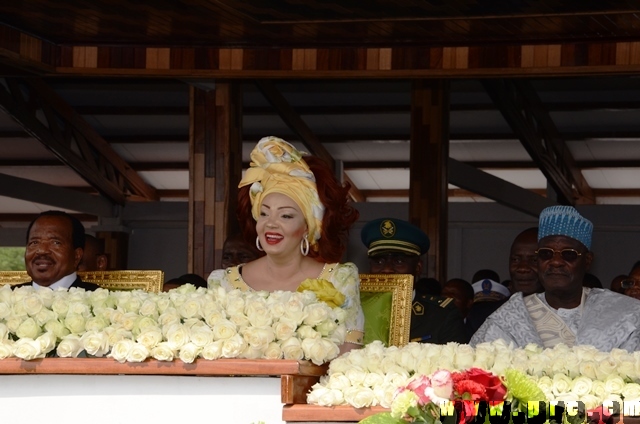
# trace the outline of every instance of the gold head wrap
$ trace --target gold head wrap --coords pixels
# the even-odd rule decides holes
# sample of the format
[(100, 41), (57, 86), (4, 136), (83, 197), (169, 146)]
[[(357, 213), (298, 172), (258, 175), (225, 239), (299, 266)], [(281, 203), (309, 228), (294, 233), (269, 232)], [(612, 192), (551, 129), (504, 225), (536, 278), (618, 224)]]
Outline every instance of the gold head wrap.
[(278, 193), (286, 195), (294, 201), (303, 213), (308, 227), (309, 242), (313, 247), (321, 236), (322, 220), (324, 213), (324, 207), (319, 198), (314, 175), (302, 157), (304, 153), (299, 151), (289, 143), (277, 137), (269, 136), (261, 139), (251, 153), (251, 163), (239, 185), (241, 187), (251, 184), (250, 193), (250, 198), (252, 206), (252, 216), (257, 221), (260, 214), (260, 210), (264, 197), (271, 193)]

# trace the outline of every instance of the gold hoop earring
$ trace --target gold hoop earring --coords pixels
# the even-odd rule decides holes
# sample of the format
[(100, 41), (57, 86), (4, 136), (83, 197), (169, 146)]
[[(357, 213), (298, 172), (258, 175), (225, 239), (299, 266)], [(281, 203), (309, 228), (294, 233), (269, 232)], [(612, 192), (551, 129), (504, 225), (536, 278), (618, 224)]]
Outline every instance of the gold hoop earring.
[(300, 249), (303, 256), (307, 256), (309, 252), (310, 244), (308, 240), (308, 236), (306, 233), (301, 241), (300, 248)]
[(256, 239), (256, 248), (260, 251), (264, 251), (260, 244), (259, 236), (257, 236)]

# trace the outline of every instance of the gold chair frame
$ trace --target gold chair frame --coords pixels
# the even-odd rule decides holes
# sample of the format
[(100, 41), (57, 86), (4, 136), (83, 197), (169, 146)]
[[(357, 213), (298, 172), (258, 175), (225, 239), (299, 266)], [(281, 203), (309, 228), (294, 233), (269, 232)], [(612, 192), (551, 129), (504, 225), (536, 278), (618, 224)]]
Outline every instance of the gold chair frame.
[[(164, 281), (164, 272), (160, 270), (112, 270), (108, 271), (90, 271), (78, 272), (78, 276), (84, 281), (93, 283), (110, 290), (133, 290), (138, 289), (156, 293), (161, 292)], [(31, 281), (26, 271), (0, 271), (0, 285), (8, 284), (15, 285)]]
[(409, 274), (360, 274), (360, 292), (392, 292), (392, 299), (389, 341), (389, 345), (398, 346), (398, 347), (406, 345), (409, 341), (412, 303), (413, 293), (413, 276)]

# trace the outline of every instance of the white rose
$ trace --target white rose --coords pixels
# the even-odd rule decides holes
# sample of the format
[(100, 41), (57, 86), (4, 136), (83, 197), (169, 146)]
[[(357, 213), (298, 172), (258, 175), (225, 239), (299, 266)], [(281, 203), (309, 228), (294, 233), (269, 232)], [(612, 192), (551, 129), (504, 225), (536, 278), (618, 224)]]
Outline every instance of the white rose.
[(376, 387), (373, 389), (380, 406), (386, 408), (390, 408), (396, 391), (397, 387), (389, 384), (385, 384)]
[(617, 369), (617, 363), (612, 357), (608, 357), (598, 362), (598, 367), (596, 368), (596, 372), (598, 379), (602, 381), (606, 381), (609, 376), (617, 376), (616, 367)]
[(548, 393), (552, 393), (553, 384), (553, 380), (550, 377), (546, 376), (541, 376), (536, 382), (537, 385), (543, 392)]
[(277, 340), (285, 340), (295, 335), (297, 325), (294, 321), (285, 317), (283, 317), (273, 324), (273, 327), (275, 334)]
[(212, 327), (219, 321), (223, 319), (226, 319), (226, 314), (222, 311), (217, 309), (215, 310), (211, 310), (204, 314), (205, 323), (211, 327)]
[(268, 308), (270, 312), (272, 317), (275, 319), (279, 319), (284, 317), (285, 313), (285, 302), (272, 302), (268, 303)]
[(13, 302), (12, 309), (12, 315), (18, 317), (22, 319), (27, 319), (28, 315), (22, 302), (22, 300), (15, 302), (14, 304)]
[(284, 358), (290, 360), (302, 360), (304, 357), (304, 352), (301, 346), (300, 340), (295, 337), (290, 338), (282, 341), (281, 346)]
[(41, 351), (40, 347), (40, 343), (32, 339), (28, 338), (21, 338), (14, 343), (13, 348), (13, 355), (24, 360), (31, 360), (45, 357), (45, 353)]
[(132, 331), (136, 327), (137, 321), (141, 318), (137, 313), (131, 312), (125, 312), (121, 318), (120, 325), (125, 329), (129, 331)]
[(339, 353), (339, 348), (331, 341), (324, 339), (315, 339), (307, 338), (302, 341), (301, 346), (305, 354), (305, 358), (311, 360), (314, 364), (319, 365), (337, 357)]
[(13, 341), (7, 340), (0, 340), (0, 360), (5, 359), (12, 356), (13, 354)]
[(267, 347), (263, 355), (265, 359), (282, 359), (283, 355), (282, 350), (279, 343), (275, 342), (271, 342)]
[(471, 346), (466, 344), (462, 344), (457, 347), (455, 351), (455, 368), (459, 370), (463, 370), (468, 369), (473, 367), (474, 359), (474, 350)]
[(9, 331), (7, 325), (1, 322), (0, 323), (0, 341), (8, 339), (9, 335)]
[(146, 360), (150, 355), (149, 350), (143, 345), (138, 343), (134, 343), (132, 347), (128, 353), (125, 361), (132, 362), (142, 362)]
[(235, 358), (239, 356), (243, 352), (247, 345), (247, 344), (243, 337), (238, 334), (236, 334), (231, 337), (223, 340), (222, 353), (222, 357), (227, 358)]
[(212, 329), (214, 338), (216, 340), (228, 339), (237, 335), (237, 328), (236, 324), (229, 320), (225, 319), (222, 319), (215, 323)]
[(57, 347), (56, 352), (59, 357), (77, 357), (84, 349), (80, 337), (74, 334), (71, 334), (64, 337), (60, 342)]
[(115, 345), (118, 341), (125, 339), (132, 339), (133, 337), (131, 332), (123, 328), (119, 328), (107, 327), (104, 332), (108, 335), (109, 341), (109, 345), (111, 346)]
[(181, 319), (180, 315), (175, 308), (169, 308), (163, 312), (158, 318), (158, 324), (163, 328), (169, 328), (173, 324), (180, 323)]
[(81, 315), (86, 318), (87, 317), (91, 316), (91, 311), (89, 305), (86, 304), (81, 302), (74, 302), (69, 304), (69, 309), (67, 313), (68, 314), (72, 313), (75, 314)]
[(156, 320), (150, 317), (146, 316), (139, 316), (138, 320), (137, 320), (133, 330), (133, 335), (137, 335), (148, 328), (157, 328), (158, 324)]
[(46, 332), (37, 338), (36, 340), (40, 345), (40, 349), (45, 355), (55, 349), (57, 339), (55, 335), (51, 332)]
[(132, 296), (127, 299), (126, 301), (121, 303), (121, 305), (125, 311), (130, 312), (137, 314), (142, 304), (142, 300), (134, 296), (132, 292)]
[(48, 309), (44, 308), (33, 317), (38, 325), (42, 326), (49, 321), (56, 319), (58, 317), (56, 313)]
[(601, 399), (596, 396), (592, 394), (586, 394), (580, 398), (580, 401), (584, 403), (585, 409), (588, 410), (593, 409), (602, 405), (602, 399)]
[(8, 303), (2, 302), (0, 302), (0, 320), (6, 320), (11, 314), (11, 309)]
[(229, 295), (227, 299), (226, 311), (228, 315), (244, 314), (245, 301), (239, 289), (236, 294), (236, 291), (229, 292)]
[(130, 339), (121, 339), (114, 344), (108, 356), (113, 358), (117, 361), (121, 363), (126, 362), (128, 356), (133, 347), (136, 343)]
[(243, 350), (243, 351), (237, 356), (241, 358), (252, 359), (259, 359), (263, 358), (264, 352), (262, 349), (253, 347), (247, 344)]
[(503, 375), (507, 369), (512, 368), (512, 359), (511, 352), (503, 352), (495, 354), (493, 365), (489, 371), (490, 371), (497, 375)]
[(201, 317), (201, 304), (198, 298), (189, 298), (181, 305), (177, 309), (180, 314), (183, 318), (194, 318)]
[(44, 324), (44, 330), (50, 332), (54, 333), (56, 335), (57, 339), (61, 339), (70, 333), (68, 329), (61, 322), (56, 319), (51, 320)]
[(304, 310), (307, 316), (303, 321), (303, 323), (312, 327), (316, 326), (326, 320), (329, 316), (329, 307), (325, 303), (321, 302), (322, 303), (317, 303), (306, 306)]
[(190, 332), (188, 328), (181, 324), (172, 324), (166, 334), (167, 341), (173, 350), (177, 351), (190, 340)]
[(370, 388), (364, 387), (350, 387), (344, 390), (344, 398), (347, 403), (357, 408), (362, 408), (371, 406), (373, 402), (374, 397), (374, 393)]
[(103, 332), (93, 330), (83, 333), (80, 339), (82, 343), (84, 349), (88, 354), (93, 356), (102, 357), (109, 352), (109, 337)]
[(94, 309), (100, 307), (106, 307), (107, 303), (110, 296), (109, 290), (101, 288), (97, 289), (88, 293), (88, 301)]
[(638, 401), (640, 398), (640, 384), (634, 383), (627, 383), (621, 391), (622, 398), (626, 401)]
[(579, 367), (579, 371), (581, 375), (589, 378), (593, 380), (597, 379), (597, 375), (596, 368), (597, 370), (597, 365), (594, 361), (590, 360), (585, 360), (580, 363)]
[(192, 327), (190, 334), (190, 341), (199, 347), (203, 347), (209, 344), (214, 341), (214, 336), (213, 332), (210, 327), (206, 326), (200, 326), (196, 327)]
[(622, 390), (625, 385), (624, 381), (621, 377), (612, 375), (605, 380), (605, 389), (607, 393), (612, 394), (621, 394)]
[(604, 382), (596, 380), (592, 383), (591, 393), (600, 398), (603, 399), (606, 397), (607, 393), (606, 387)]
[(633, 361), (625, 360), (618, 364), (617, 370), (618, 375), (626, 379), (637, 380), (637, 374), (635, 370), (635, 364)]
[(569, 392), (571, 387), (572, 382), (571, 378), (563, 374), (555, 374), (553, 377), (553, 382), (552, 391), (556, 397), (561, 394), (565, 394)]
[(242, 332), (243, 336), (247, 342), (252, 348), (260, 350), (264, 352), (269, 344), (270, 343), (275, 340), (275, 333), (271, 327), (246, 327)]
[[(156, 296), (154, 299), (157, 310), (159, 314), (161, 314), (165, 312), (172, 304), (170, 300), (167, 296)], [(143, 307), (141, 307), (141, 313), (142, 315), (142, 311)]]
[(545, 357), (539, 355), (537, 356), (532, 356), (528, 359), (527, 364), (528, 368), (527, 369), (527, 374), (538, 377), (542, 376), (545, 372), (547, 368), (547, 361)]
[(490, 370), (493, 366), (494, 360), (494, 346), (490, 343), (479, 343), (475, 348), (475, 358), (473, 366), (481, 368), (486, 370)]
[(250, 323), (248, 319), (245, 315), (241, 314), (230, 314), (229, 316), (229, 320), (238, 326), (239, 328), (246, 327), (250, 326)]
[(380, 385), (384, 382), (384, 379), (382, 375), (378, 373), (372, 372), (365, 374), (365, 378), (363, 382), (363, 385), (367, 387), (375, 388)]
[(344, 402), (344, 398), (342, 393), (340, 390), (330, 389), (325, 388), (318, 384), (317, 384), (312, 387), (312, 391), (308, 394), (307, 401), (308, 403), (323, 406), (331, 406), (342, 405)]
[(85, 330), (85, 323), (86, 321), (84, 316), (77, 314), (70, 313), (65, 316), (64, 323), (65, 325), (70, 332), (76, 334), (82, 334)]
[(591, 379), (585, 376), (581, 376), (574, 379), (571, 386), (571, 391), (578, 396), (581, 397), (591, 392), (592, 387), (593, 383)]
[(100, 316), (98, 317), (91, 317), (86, 320), (85, 325), (85, 330), (88, 331), (100, 331), (110, 325), (110, 324), (106, 318)]
[(363, 385), (367, 374), (361, 367), (354, 365), (344, 372), (344, 374), (350, 381), (352, 386), (359, 386)]
[(43, 306), (43, 301), (37, 293), (35, 293), (25, 297), (22, 301), (25, 312), (30, 316), (34, 316), (42, 310)]
[(325, 384), (327, 388), (335, 389), (340, 390), (344, 390), (347, 388), (352, 386), (352, 382), (347, 376), (342, 373), (332, 373), (329, 377)]
[(155, 301), (151, 299), (147, 299), (143, 301), (142, 305), (141, 305), (138, 313), (142, 316), (156, 318), (159, 316), (158, 311), (157, 305)]
[(15, 316), (16, 315), (12, 315), (7, 319), (6, 319), (5, 323), (9, 332), (11, 333), (15, 333), (18, 328), (22, 323), (23, 321), (23, 317)]
[(40, 327), (33, 318), (28, 318), (21, 323), (18, 327), (15, 333), (18, 338), (25, 338), (36, 339), (42, 332)]
[(360, 352), (365, 349), (359, 349), (357, 350), (353, 350), (337, 358), (330, 363), (330, 373), (343, 373), (350, 368), (353, 364), (351, 360), (351, 356), (352, 356), (354, 352)]
[(175, 351), (171, 348), (167, 342), (161, 342), (154, 346), (150, 351), (150, 356), (159, 361), (173, 361), (175, 355)]
[(192, 363), (198, 356), (202, 348), (190, 342), (181, 347), (179, 351), (179, 355), (178, 356), (180, 360), (185, 363)]
[(218, 340), (208, 344), (208, 345), (204, 346), (200, 354), (201, 357), (207, 360), (214, 360), (218, 359), (222, 356), (222, 352), (223, 340)]
[(303, 325), (299, 327), (298, 326), (297, 333), (299, 338), (302, 339), (319, 339), (322, 337), (320, 333), (315, 330), (311, 327), (307, 325)]
[(285, 307), (284, 316), (292, 320), (298, 324), (296, 325), (300, 325), (306, 317), (304, 310), (304, 304), (299, 296), (292, 296), (287, 302), (284, 306)]

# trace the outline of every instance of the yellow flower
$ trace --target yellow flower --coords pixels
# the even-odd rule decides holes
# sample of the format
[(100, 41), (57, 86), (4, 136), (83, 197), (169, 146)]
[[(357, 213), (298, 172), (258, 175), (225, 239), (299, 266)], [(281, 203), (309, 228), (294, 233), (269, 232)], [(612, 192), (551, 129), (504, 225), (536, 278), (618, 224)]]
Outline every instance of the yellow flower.
[(305, 279), (298, 288), (296, 292), (311, 291), (316, 294), (317, 299), (325, 303), (332, 308), (339, 307), (345, 302), (345, 296), (340, 291), (339, 292), (331, 282), (323, 279)]

